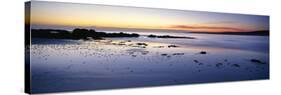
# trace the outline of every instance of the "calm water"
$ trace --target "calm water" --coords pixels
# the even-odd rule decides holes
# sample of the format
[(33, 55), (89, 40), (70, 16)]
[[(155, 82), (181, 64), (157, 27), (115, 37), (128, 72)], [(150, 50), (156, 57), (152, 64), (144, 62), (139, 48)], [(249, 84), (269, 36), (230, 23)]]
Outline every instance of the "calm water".
[[(132, 38), (130, 39), (142, 41), (157, 42), (167, 43), (184, 45), (201, 46), (215, 47), (230, 48), (241, 49), (246, 50), (250, 50), (260, 52), (269, 52), (269, 37), (267, 36), (253, 36), (233, 35), (228, 35), (208, 34), (189, 33), (177, 32), (161, 32), (161, 31), (150, 33), (152, 32), (138, 31), (128, 31), (125, 33), (136, 33), (142, 35), (148, 35), (152, 34), (157, 35), (163, 35), (178, 36), (195, 37), (196, 39), (189, 40), (185, 39), (164, 39), (166, 38), (160, 39), (148, 39), (145, 37), (136, 38)], [(105, 31), (107, 32), (112, 33), (116, 32), (115, 33), (123, 32), (121, 31)], [(124, 40), (128, 39), (129, 38), (124, 38)]]
[[(244, 80), (263, 79), (269, 79), (269, 37), (261, 36), (248, 36), (226, 35), (175, 33), (158, 33), (162, 35), (185, 36), (197, 37), (194, 39), (172, 39), (150, 38), (143, 36), (136, 38), (107, 38), (106, 40), (96, 41), (68, 40), (34, 39), (32, 41), (31, 52), (32, 92), (36, 93), (49, 92), (71, 91), (80, 90), (92, 90), (118, 88), (152, 86), (182, 84), (197, 83)], [(261, 64), (249, 61), (252, 59), (257, 59), (267, 64)], [(148, 44), (145, 48), (135, 44), (140, 42)], [(151, 33), (140, 32), (136, 32), (143, 35), (147, 35)], [(179, 46), (174, 48), (168, 48), (171, 44)], [(199, 54), (200, 51), (206, 51), (208, 54)], [(119, 32), (117, 31), (106, 31), (109, 32)]]

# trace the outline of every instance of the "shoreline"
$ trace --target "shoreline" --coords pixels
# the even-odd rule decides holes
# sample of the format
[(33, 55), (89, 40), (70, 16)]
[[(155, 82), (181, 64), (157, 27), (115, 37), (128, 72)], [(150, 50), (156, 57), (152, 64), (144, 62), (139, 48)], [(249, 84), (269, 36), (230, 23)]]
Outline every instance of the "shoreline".
[[(103, 42), (107, 43), (108, 45), (125, 46), (124, 42), (138, 43), (145, 44), (162, 44), (159, 46), (155, 46), (155, 48), (164, 48), (161, 46), (165, 45), (167, 47), (171, 45), (172, 47), (179, 48), (191, 48), (196, 50), (205, 49), (209, 49), (218, 50), (218, 51), (223, 49), (224, 50), (236, 50), (248, 52), (262, 53), (269, 54), (269, 52), (265, 51), (250, 50), (246, 49), (230, 47), (211, 46), (209, 45), (198, 45), (182, 44), (178, 44), (166, 42), (147, 41), (131, 40), (133, 39), (127, 40), (116, 38), (103, 38), (105, 39), (93, 40), (81, 40), (65, 39), (64, 43), (63, 44), (79, 44), (85, 42)], [(45, 45), (52, 44), (60, 44), (62, 43), (56, 43), (54, 42), (58, 39), (50, 39), (40, 38), (36, 38), (35, 41), (39, 39), (40, 40), (51, 40), (55, 43), (45, 42), (36, 42), (31, 44), (47, 44)], [(108, 44), (108, 41), (109, 42), (114, 42), (114, 44)], [(146, 48), (144, 47), (143, 47), (141, 48)], [(61, 41), (63, 40), (62, 38)]]

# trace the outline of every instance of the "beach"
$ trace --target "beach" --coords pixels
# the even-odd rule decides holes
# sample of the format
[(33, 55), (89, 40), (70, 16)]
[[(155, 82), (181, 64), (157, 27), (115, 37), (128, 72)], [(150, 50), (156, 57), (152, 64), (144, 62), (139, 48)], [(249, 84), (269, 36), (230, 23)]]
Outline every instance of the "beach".
[(119, 38), (106, 38), (102, 40), (86, 40), (52, 39), (44, 39), (36, 38), (32, 39), (31, 51), (31, 67), (32, 89), (34, 93), (65, 91), (88, 90), (93, 90), (119, 88), (151, 86), (200, 83), (245, 80), (268, 79), (269, 77), (269, 49), (267, 41), (269, 40), (269, 36), (251, 36), (229, 35), (201, 34), (187, 34), (197, 39), (149, 38), (143, 36), (132, 38), (123, 37)]

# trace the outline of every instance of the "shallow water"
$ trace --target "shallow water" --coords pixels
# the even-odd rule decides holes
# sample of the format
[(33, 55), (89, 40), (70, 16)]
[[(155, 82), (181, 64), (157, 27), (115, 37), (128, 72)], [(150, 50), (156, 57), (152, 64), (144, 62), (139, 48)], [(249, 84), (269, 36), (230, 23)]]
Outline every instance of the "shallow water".
[[(184, 32), (161, 32), (161, 31), (150, 33), (152, 32), (136, 31), (128, 31), (125, 33), (135, 33), (144, 35), (138, 38), (124, 38), (124, 40), (128, 40), (129, 39), (141, 41), (150, 42), (157, 42), (174, 44), (187, 45), (197, 46), (214, 47), (226, 48), (239, 49), (254, 51), (259, 52), (263, 52), (268, 53), (269, 51), (269, 36), (253, 36), (241, 35), (237, 35), (209, 34), (188, 33)], [(175, 39), (159, 38), (155, 39), (151, 38), (150, 39), (145, 36), (149, 35), (151, 34), (156, 35), (161, 35), (180, 36), (193, 37), (197, 39)], [(118, 33), (123, 31), (104, 31), (106, 32), (113, 33)]]
[[(211, 82), (245, 80), (260, 79), (269, 79), (269, 57), (267, 45), (262, 41), (257, 40), (259, 39), (266, 39), (268, 38), (247, 36), (245, 38), (253, 40), (242, 41), (238, 46), (239, 41), (227, 44), (228, 47), (221, 46), (219, 41), (212, 43), (207, 42), (213, 40), (203, 41), (200, 40), (212, 39), (210, 38), (201, 38), (196, 35), (197, 39), (185, 39), (184, 41), (181, 39), (153, 39), (142, 37), (138, 38), (108, 38), (105, 40), (87, 41), (77, 40), (64, 40), (36, 39), (32, 39), (31, 52), (32, 92), (36, 93), (49, 92), (54, 92), (80, 90), (92, 90), (129, 87), (152, 86), (179, 84), (200, 83)], [(212, 38), (217, 40), (221, 39), (230, 40), (228, 39), (243, 40), (243, 35), (240, 39), (239, 36), (228, 36), (224, 38)], [(262, 64), (251, 62), (251, 59), (257, 59), (267, 64)], [(200, 54), (201, 51), (206, 51), (208, 54)], [(139, 45), (136, 43), (145, 43), (148, 45)], [(170, 45), (175, 45), (180, 47), (167, 47)], [(203, 45), (198, 45), (201, 41)], [(182, 41), (184, 44), (177, 42)], [(227, 43), (227, 41), (223, 41), (223, 43)], [(209, 45), (204, 45), (206, 43)], [(229, 46), (231, 44), (234, 46)]]

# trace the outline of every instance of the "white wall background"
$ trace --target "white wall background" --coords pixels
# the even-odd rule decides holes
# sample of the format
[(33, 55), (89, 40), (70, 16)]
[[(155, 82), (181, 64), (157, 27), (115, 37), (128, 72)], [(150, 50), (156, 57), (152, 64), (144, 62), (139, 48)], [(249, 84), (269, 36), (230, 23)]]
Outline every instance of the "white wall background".
[[(281, 83), (281, 63), (280, 59), (281, 39), (280, 35), (281, 21), (281, 2), (277, 2), (280, 0), (48, 0), (52, 1), (85, 3), (117, 5), (134, 6), (143, 7), (166, 8), (173, 9), (196, 10), (217, 12), (238, 13), (270, 15), (271, 26), (270, 37), (271, 53), (270, 51), (271, 78), (270, 80), (256, 81), (231, 82), (225, 83), (218, 83), (204, 84), (190, 85), (172, 86), (158, 87), (147, 88), (127, 89), (114, 90), (94, 91), (76, 92), (66, 93), (56, 93), (51, 95), (59, 94), (68, 95), (113, 95), (184, 95), (280, 95)], [(0, 16), (0, 95), (22, 95), (24, 90), (24, 0), (1, 0)]]

